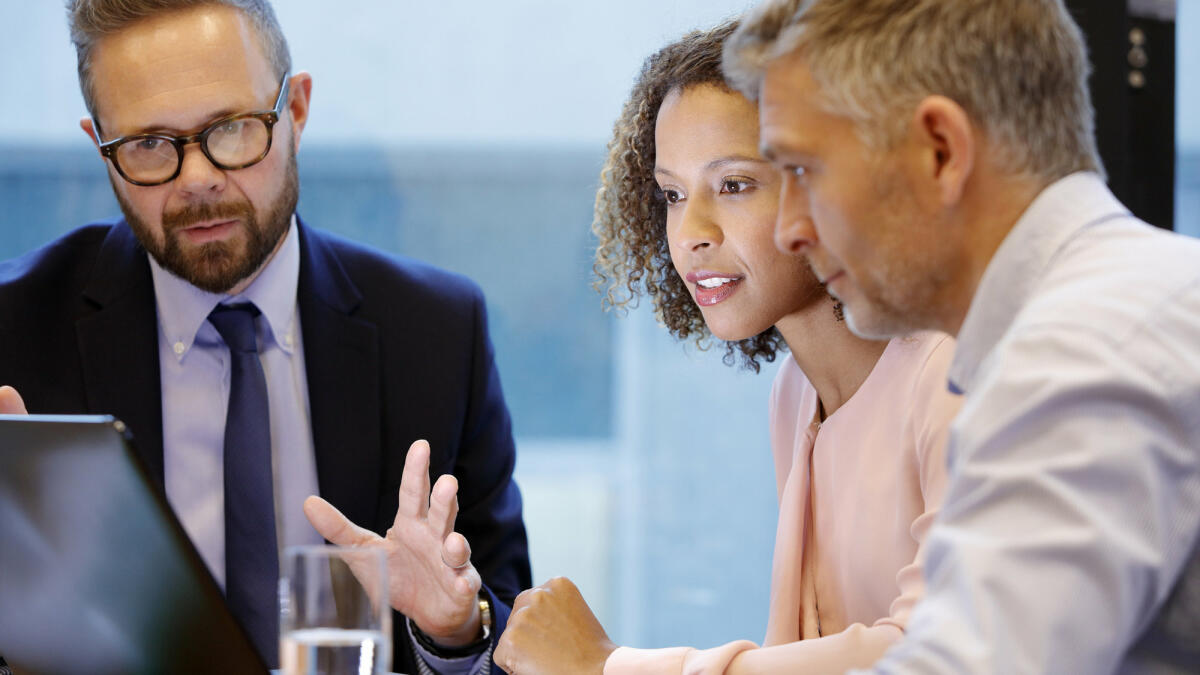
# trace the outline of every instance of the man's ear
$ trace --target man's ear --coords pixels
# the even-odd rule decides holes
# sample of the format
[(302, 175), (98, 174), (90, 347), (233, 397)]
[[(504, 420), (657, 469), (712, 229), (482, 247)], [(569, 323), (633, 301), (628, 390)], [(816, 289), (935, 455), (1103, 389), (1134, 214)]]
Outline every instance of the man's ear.
[(295, 146), (298, 150), (300, 146), (300, 139), (308, 117), (312, 86), (312, 76), (307, 72), (301, 71), (291, 77), (289, 99), (287, 105), (290, 112)]
[(80, 120), (80, 127), (91, 139), (98, 149), (100, 142), (98, 135), (93, 119), (89, 117), (82, 117)]
[(970, 118), (964, 109), (952, 100), (943, 96), (929, 96), (919, 103), (912, 118), (910, 132), (918, 150), (923, 180), (932, 181), (939, 199), (943, 206), (951, 206), (960, 201), (968, 179), (974, 168), (978, 146)]

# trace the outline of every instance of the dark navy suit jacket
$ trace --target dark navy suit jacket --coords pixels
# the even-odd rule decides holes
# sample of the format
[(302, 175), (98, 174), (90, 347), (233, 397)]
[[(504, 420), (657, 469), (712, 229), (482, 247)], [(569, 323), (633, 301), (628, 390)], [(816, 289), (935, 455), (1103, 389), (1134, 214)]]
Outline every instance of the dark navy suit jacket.
[[(298, 297), (320, 494), (355, 522), (383, 534), (394, 520), (405, 453), (412, 440), (427, 438), (432, 448), (431, 476), (452, 472), (458, 479), (460, 508), (456, 527), (471, 543), (473, 561), (492, 596), (497, 629), (502, 629), (515, 594), (532, 584), (519, 493), (512, 478), (515, 456), (511, 425), (494, 362), (482, 292), (468, 279), (409, 259), (391, 257), (299, 223), (301, 257)], [(113, 414), (131, 428), (141, 460), (161, 485), (163, 478), (162, 418), (155, 296), (147, 256), (123, 218), (85, 226), (21, 258), (0, 263), (0, 383), (16, 386), (31, 413)], [(417, 672), (402, 616), (396, 615), (394, 668), (401, 672)]]

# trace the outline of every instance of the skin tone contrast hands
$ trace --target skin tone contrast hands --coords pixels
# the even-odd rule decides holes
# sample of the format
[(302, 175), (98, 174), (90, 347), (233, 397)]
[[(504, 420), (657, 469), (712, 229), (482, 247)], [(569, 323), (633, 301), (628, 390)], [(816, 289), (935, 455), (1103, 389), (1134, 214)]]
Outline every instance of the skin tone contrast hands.
[(521, 593), (517, 597), (506, 628), (494, 653), (494, 662), (511, 675), (530, 675), (560, 673), (601, 674), (608, 656), (618, 647), (609, 638), (573, 582), (563, 576)]
[[(441, 476), (431, 490), (429, 480), (430, 449), (427, 441), (414, 442), (408, 451), (399, 494), (399, 507), (393, 524), (385, 538), (354, 524), (324, 499), (313, 496), (304, 502), (304, 512), (314, 527), (325, 539), (339, 546), (382, 548), (386, 554), (390, 582), (389, 601), (393, 608), (411, 618), (421, 630), (440, 644), (450, 647), (468, 644), (480, 636), (481, 620), (476, 599), (481, 585), (481, 577), (470, 562), (470, 547), (464, 536), (453, 531), (458, 509), (456, 479), (450, 475)], [(27, 414), (23, 400), (12, 386), (0, 386), (0, 414)]]
[(0, 414), (15, 415), (21, 415), (28, 414), (22, 398), (14, 388), (10, 386), (0, 386)]
[(482, 583), (479, 574), (470, 562), (470, 548), (465, 536), (453, 531), (458, 509), (456, 479), (450, 475), (441, 476), (431, 490), (429, 479), (430, 448), (426, 441), (418, 440), (409, 448), (399, 491), (399, 507), (393, 524), (384, 537), (354, 524), (329, 503), (316, 496), (308, 497), (303, 506), (306, 515), (313, 526), (324, 538), (338, 546), (379, 548), (385, 552), (389, 579), (389, 600), (392, 607), (412, 619), (423, 632), (441, 645), (451, 647), (469, 644), (480, 637), (482, 624), (476, 598)]

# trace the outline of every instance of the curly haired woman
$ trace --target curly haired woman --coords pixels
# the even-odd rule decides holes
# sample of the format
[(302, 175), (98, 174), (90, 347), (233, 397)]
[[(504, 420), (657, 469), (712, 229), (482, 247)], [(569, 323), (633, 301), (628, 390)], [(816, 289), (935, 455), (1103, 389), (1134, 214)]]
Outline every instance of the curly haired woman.
[(910, 610), (922, 593), (921, 544), (939, 506), (945, 481), (944, 439), (959, 402), (946, 389), (946, 372), (954, 346), (949, 337), (928, 333), (882, 343), (856, 338), (841, 320), (839, 308), (801, 259), (779, 252), (772, 241), (781, 177), (758, 153), (757, 106), (726, 86), (720, 70), (722, 44), (736, 26), (728, 23), (711, 31), (690, 34), (648, 58), (617, 123), (596, 202), (597, 271), (610, 303), (619, 306), (642, 294), (649, 295), (662, 322), (677, 339), (724, 339), (727, 363), (738, 356), (754, 371), (785, 349), (790, 352), (776, 374), (771, 400), (770, 422), (780, 504), (767, 634), (761, 648), (745, 639), (707, 650), (684, 648), (644, 650), (613, 645), (570, 580), (556, 579), (520, 595), (496, 654), (496, 662), (510, 672), (684, 673), (835, 672), (872, 663), (902, 634)]

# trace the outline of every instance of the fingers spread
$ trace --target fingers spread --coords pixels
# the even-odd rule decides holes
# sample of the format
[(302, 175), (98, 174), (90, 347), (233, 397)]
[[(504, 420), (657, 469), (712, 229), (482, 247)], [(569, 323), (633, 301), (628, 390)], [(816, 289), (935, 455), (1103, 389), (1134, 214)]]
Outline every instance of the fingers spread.
[(337, 546), (354, 546), (366, 544), (378, 538), (376, 534), (368, 530), (358, 527), (333, 506), (323, 499), (316, 496), (309, 496), (303, 504), (303, 510), (309, 521), (320, 535)]
[(429, 475), (430, 449), (427, 441), (419, 440), (411, 445), (406, 457), (399, 493), (399, 507), (397, 513), (397, 523), (401, 516), (412, 518), (423, 518), (427, 515), (430, 490)]
[(461, 597), (473, 597), (478, 594), (481, 586), (481, 581), (477, 573), (472, 568), (471, 573), (464, 574), (455, 579), (454, 592)]
[(453, 531), (458, 509), (457, 498), (457, 480), (453, 475), (447, 474), (439, 478), (433, 488), (430, 498), (430, 504), (428, 516), (429, 525), (439, 537), (443, 538)]
[(451, 533), (443, 542), (441, 553), (442, 562), (453, 571), (455, 576), (451, 588), (453, 593), (463, 597), (471, 597), (478, 593), (482, 584), (481, 578), (478, 572), (470, 563), (470, 547), (465, 537), (459, 533)]
[(443, 540), (443, 559), (450, 566), (456, 568), (460, 568), (469, 562), (471, 554), (470, 544), (462, 533), (452, 532)]

